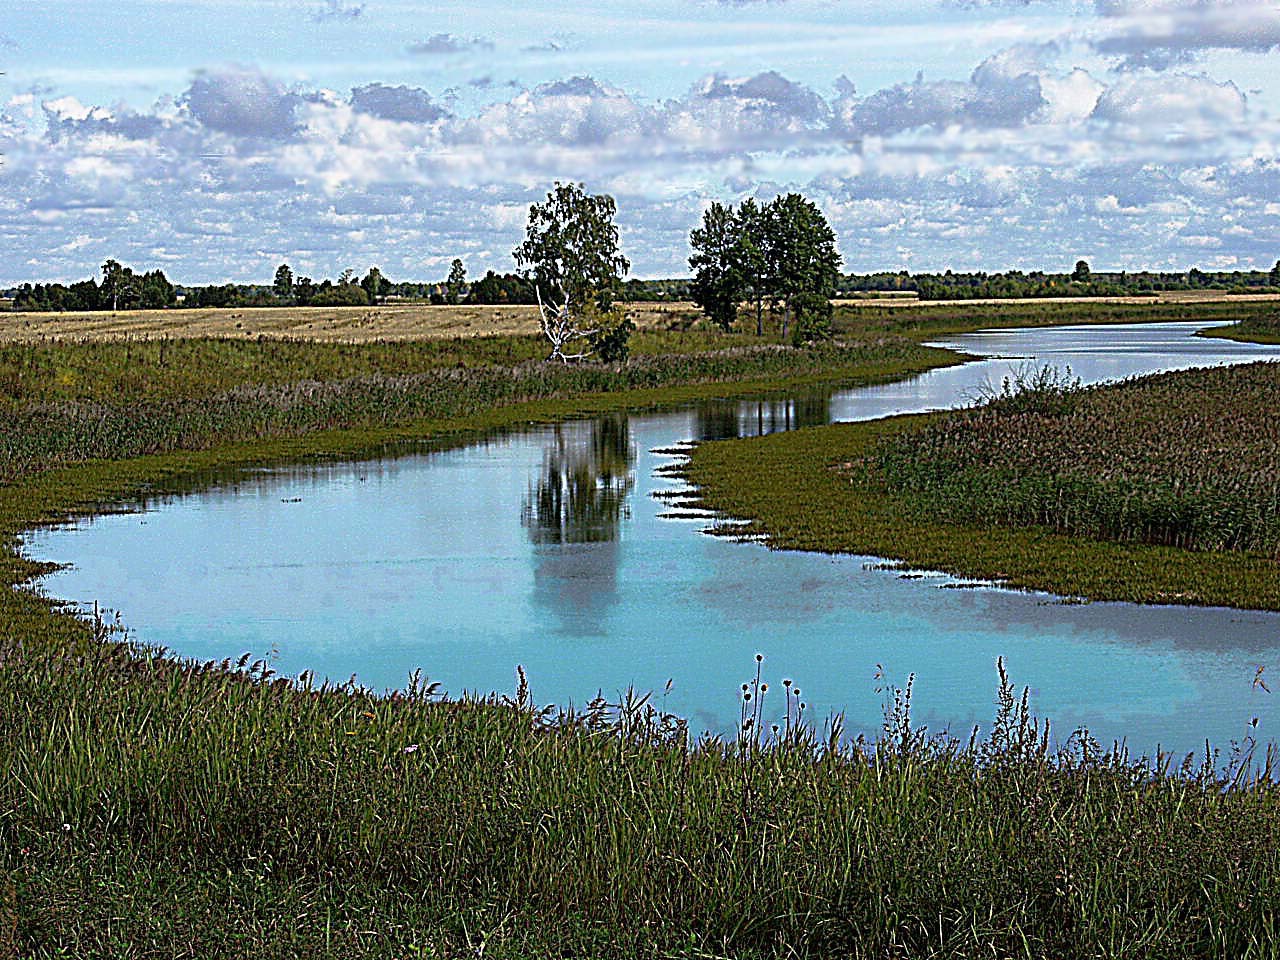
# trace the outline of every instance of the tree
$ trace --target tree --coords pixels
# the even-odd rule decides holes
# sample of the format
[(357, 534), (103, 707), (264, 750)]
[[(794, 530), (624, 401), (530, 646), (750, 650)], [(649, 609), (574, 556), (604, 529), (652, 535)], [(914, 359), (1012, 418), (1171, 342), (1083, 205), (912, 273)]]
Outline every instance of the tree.
[(110, 300), (112, 312), (118, 310), (120, 298), (126, 293), (126, 268), (113, 259), (108, 259), (101, 267), (103, 278), (100, 290), (103, 301)]
[[(612, 310), (614, 297), (631, 264), (618, 251), (618, 231), (612, 220), (617, 209), (612, 196), (587, 194), (581, 184), (563, 184), (557, 181), (544, 202), (530, 205), (524, 242), (512, 252), (517, 265), (533, 284), (538, 302), (541, 328), (553, 347), (549, 359), (573, 360), (587, 358), (591, 350), (566, 355), (564, 348), (573, 341), (613, 335), (625, 322)], [(587, 322), (594, 322), (594, 328), (583, 329)]]
[(468, 303), (489, 305), (504, 304), (536, 304), (537, 300), (532, 285), (525, 279), (515, 274), (499, 275), (490, 269), (481, 279), (471, 284), (467, 295)]
[(383, 276), (378, 267), (373, 266), (360, 282), (369, 303), (376, 304), (380, 302), (389, 283)]
[(832, 325), (833, 309), (830, 300), (827, 296), (814, 292), (807, 292), (794, 299), (793, 306), (795, 313), (795, 324), (792, 336), (793, 346), (799, 346), (813, 341), (830, 339), (832, 335)]
[(144, 274), (138, 283), (138, 292), (139, 306), (145, 309), (159, 309), (173, 305), (176, 301), (176, 290), (160, 269)]
[(294, 286), (294, 292), (296, 303), (303, 306), (309, 305), (316, 293), (316, 288), (313, 280), (309, 277), (304, 276), (299, 278)]
[(768, 226), (766, 207), (759, 204), (752, 198), (747, 198), (739, 206), (736, 216), (739, 240), (736, 255), (737, 270), (755, 307), (757, 336), (763, 336), (763, 314), (765, 303), (769, 299), (772, 282), (771, 263), (766, 245)]
[(273, 289), (276, 297), (282, 300), (292, 299), (293, 294), (294, 280), (292, 270), (286, 263), (281, 263), (275, 271)]
[(764, 244), (769, 271), (772, 276), (772, 296), (784, 303), (782, 337), (787, 337), (789, 322), (799, 296), (812, 295), (829, 298), (834, 290), (841, 263), (834, 232), (817, 206), (801, 195), (792, 193), (779, 197), (766, 206)]
[(692, 298), (723, 331), (728, 332), (737, 316), (738, 306), (746, 291), (746, 284), (740, 270), (740, 249), (742, 236), (733, 209), (714, 201), (704, 212), (701, 226), (690, 233), (690, 245), (693, 251), (688, 262), (695, 275), (690, 289)]
[(465, 290), (466, 276), (465, 268), (461, 259), (456, 258), (452, 261), (449, 275), (446, 282), (446, 302), (451, 305), (458, 305)]
[(1280, 260), (1278, 260), (1270, 272), (1270, 285), (1274, 287), (1280, 287)]
[(1088, 262), (1082, 259), (1077, 262), (1071, 280), (1084, 283), (1089, 282), (1091, 275), (1091, 270)]

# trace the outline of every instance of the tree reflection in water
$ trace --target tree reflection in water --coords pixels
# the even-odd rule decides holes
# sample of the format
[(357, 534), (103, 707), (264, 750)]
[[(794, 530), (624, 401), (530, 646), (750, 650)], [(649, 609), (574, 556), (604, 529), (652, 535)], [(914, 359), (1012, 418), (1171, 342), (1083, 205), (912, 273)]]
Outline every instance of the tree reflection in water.
[(830, 420), (831, 394), (829, 390), (785, 400), (722, 401), (700, 404), (695, 410), (695, 438), (699, 440), (712, 440), (756, 436), (827, 424)]
[(627, 416), (619, 414), (554, 426), (539, 475), (526, 494), (522, 508), (522, 522), (535, 549), (535, 600), (558, 616), (563, 632), (576, 637), (604, 634), (603, 618), (617, 599), (617, 574), (620, 557), (618, 540), (622, 521), (629, 516), (629, 497), (634, 488), (636, 455)]

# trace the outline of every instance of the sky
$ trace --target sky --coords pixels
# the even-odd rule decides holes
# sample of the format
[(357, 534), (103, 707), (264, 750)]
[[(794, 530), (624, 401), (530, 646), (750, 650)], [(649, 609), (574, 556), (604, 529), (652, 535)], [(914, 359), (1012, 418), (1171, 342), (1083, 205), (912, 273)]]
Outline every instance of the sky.
[(511, 269), (528, 210), (560, 179), (615, 197), (623, 251), (641, 278), (688, 275), (688, 235), (708, 204), (800, 192), (818, 204), (837, 233), (846, 271), (1068, 270), (1082, 257), (1095, 269), (1271, 269), (1280, 253), (1280, 0), (939, 0), (917, 3), (840, 0), (588, 0), (571, 6), (546, 0), (414, 3), (401, 0), (115, 0), (109, 5), (65, 0), (12, 0), (0, 25), (0, 283), (85, 279), (109, 257), (186, 283), (269, 282), (279, 262), (317, 280), (376, 265), (392, 280), (442, 280), (453, 257), (463, 258), (470, 276)]

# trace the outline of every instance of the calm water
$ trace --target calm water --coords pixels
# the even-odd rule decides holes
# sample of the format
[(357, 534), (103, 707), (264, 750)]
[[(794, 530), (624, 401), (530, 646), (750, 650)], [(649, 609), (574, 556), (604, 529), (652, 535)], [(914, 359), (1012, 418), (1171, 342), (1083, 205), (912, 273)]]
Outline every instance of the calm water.
[(232, 485), (147, 502), (138, 513), (110, 515), (27, 535), (29, 555), (73, 564), (44, 581), (49, 594), (119, 610), (137, 638), (198, 659), (268, 655), (283, 675), (303, 671), (380, 688), (400, 686), (416, 667), (451, 692), (511, 690), (515, 665), (524, 664), (539, 702), (583, 702), (600, 690), (611, 697), (629, 685), (659, 691), (673, 679), (665, 704), (700, 729), (731, 732), (737, 717), (736, 691), (763, 652), (767, 679), (794, 678), (817, 719), (843, 709), (850, 729), (875, 733), (882, 717), (875, 670), (900, 684), (915, 671), (917, 720), (961, 732), (992, 717), (996, 657), (1005, 657), (1015, 682), (1032, 686), (1033, 706), (1064, 734), (1084, 723), (1103, 740), (1124, 737), (1136, 749), (1202, 750), (1205, 736), (1225, 747), (1257, 716), (1262, 737), (1280, 737), (1280, 701), (1251, 686), (1259, 664), (1280, 674), (1280, 615), (1116, 604), (1062, 605), (1047, 596), (955, 587), (944, 577), (909, 579), (867, 567), (870, 558), (778, 552), (703, 535), (706, 518), (679, 514), (651, 494), (674, 486), (654, 471), (674, 458), (652, 451), (692, 439), (742, 435), (956, 405), (1027, 357), (1065, 366), (1088, 382), (1151, 371), (1280, 356), (1276, 351), (1189, 336), (1196, 324), (979, 332), (947, 343), (994, 358), (883, 387), (799, 396), (788, 402), (715, 403), (673, 412), (539, 426), (459, 449), (371, 462), (265, 470)]

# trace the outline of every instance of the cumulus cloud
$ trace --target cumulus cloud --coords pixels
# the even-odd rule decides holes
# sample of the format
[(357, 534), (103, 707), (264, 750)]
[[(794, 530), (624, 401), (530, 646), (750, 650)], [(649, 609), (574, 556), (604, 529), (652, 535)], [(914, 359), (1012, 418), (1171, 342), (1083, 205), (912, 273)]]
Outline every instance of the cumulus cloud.
[(494, 45), (492, 41), (482, 37), (465, 38), (446, 33), (439, 33), (425, 39), (408, 44), (407, 51), (413, 54), (433, 56), (458, 54), (493, 49)]
[(259, 70), (239, 69), (219, 72), (203, 72), (196, 77), (180, 101), (194, 119), (207, 128), (239, 136), (269, 139), (286, 139), (298, 131), (296, 114), (302, 98)]
[(390, 86), (378, 83), (352, 88), (350, 102), (353, 108), (362, 113), (392, 121), (420, 123), (431, 123), (448, 116), (448, 111), (434, 101), (428, 92), (419, 88), (406, 86)]
[(1125, 66), (1161, 69), (1190, 60), (1207, 50), (1226, 49), (1266, 54), (1280, 47), (1280, 6), (1270, 0), (1108, 0), (1097, 0), (1098, 12), (1110, 21), (1093, 42), (1101, 53), (1119, 57)]
[(981, 128), (1013, 127), (1029, 122), (1048, 106), (1042, 90), (1041, 78), (1014, 57), (997, 55), (978, 66), (968, 81), (925, 81), (921, 75), (912, 83), (895, 85), (860, 100), (850, 96), (844, 99), (841, 112), (845, 127), (851, 134), (884, 136), (921, 127), (945, 128), (957, 124)]
[(684, 270), (688, 227), (706, 201), (802, 190), (832, 217), (851, 268), (1042, 267), (1090, 249), (1103, 266), (1162, 266), (1195, 254), (1271, 264), (1280, 172), (1274, 149), (1280, 127), (1251, 110), (1239, 88), (1201, 75), (1125, 73), (1107, 85), (1080, 69), (1060, 73), (1054, 48), (1024, 44), (979, 63), (967, 79), (914, 82), (861, 93), (845, 78), (826, 95), (777, 71), (708, 75), (671, 100), (651, 100), (584, 73), (544, 83), (464, 113), (420, 87), (370, 82), (343, 94), (288, 86), (248, 67), (200, 73), (186, 92), (143, 113), (52, 94), (14, 98), (23, 120), (0, 117), (0, 137), (6, 157), (6, 189), (0, 196), (0, 228), (16, 248), (32, 249), (50, 276), (78, 277), (87, 236), (119, 258), (143, 262), (184, 250), (180, 279), (190, 282), (267, 277), (282, 257), (312, 276), (331, 275), (351, 262), (379, 263), (391, 277), (432, 278), (437, 261), (467, 250), (469, 270), (506, 269), (525, 211), (553, 179), (575, 179), (616, 196), (625, 243), (639, 273), (670, 274)]
[(1165, 76), (1139, 76), (1122, 78), (1100, 97), (1091, 115), (1094, 119), (1143, 128), (1158, 127), (1163, 129), (1180, 128), (1202, 131), (1210, 135), (1219, 135), (1230, 130), (1244, 120), (1246, 112), (1246, 98), (1232, 82), (1218, 83), (1204, 76), (1177, 75), (1172, 78)]

